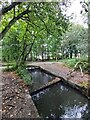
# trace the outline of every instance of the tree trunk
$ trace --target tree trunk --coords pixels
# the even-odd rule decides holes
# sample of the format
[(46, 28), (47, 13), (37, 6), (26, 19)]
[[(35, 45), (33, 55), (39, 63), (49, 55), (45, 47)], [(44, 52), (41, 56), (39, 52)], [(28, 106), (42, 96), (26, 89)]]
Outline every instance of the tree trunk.
[(42, 62), (44, 59), (43, 50), (42, 53)]
[(70, 57), (72, 60), (72, 53), (73, 55), (72, 47), (71, 45), (69, 49), (70, 53)]
[(50, 53), (48, 49), (47, 54), (47, 60), (50, 60), (50, 54), (49, 56)]
[(72, 51), (70, 51), (70, 57), (72, 60)]
[(77, 52), (75, 52), (75, 59), (77, 56)]

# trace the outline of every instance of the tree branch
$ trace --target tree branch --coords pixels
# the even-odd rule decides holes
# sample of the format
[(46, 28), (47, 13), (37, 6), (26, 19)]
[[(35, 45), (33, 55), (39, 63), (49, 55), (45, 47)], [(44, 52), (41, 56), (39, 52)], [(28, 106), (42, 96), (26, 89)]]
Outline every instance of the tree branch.
[(11, 27), (14, 23), (22, 17), (24, 17), (22, 16), (32, 11), (28, 10), (25, 10), (25, 11), (21, 13), (16, 17), (13, 18), (5, 28), (0, 34), (0, 40), (3, 39), (3, 38), (7, 32)]
[(50, 33), (48, 28), (43, 19), (38, 15), (36, 11), (35, 12), (36, 14), (40, 20), (41, 20), (45, 27), (48, 35), (49, 32)]
[(3, 15), (9, 11), (16, 6), (22, 3), (23, 2), (13, 2), (12, 4), (7, 7), (2, 8), (2, 10), (0, 10), (0, 15)]
[(13, 9), (14, 15), (14, 19), (15, 17), (15, 6)]

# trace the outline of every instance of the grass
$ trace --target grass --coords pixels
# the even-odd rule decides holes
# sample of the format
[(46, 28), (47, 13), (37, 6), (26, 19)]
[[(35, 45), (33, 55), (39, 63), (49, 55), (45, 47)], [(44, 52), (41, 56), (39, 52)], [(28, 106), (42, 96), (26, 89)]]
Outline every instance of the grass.
[[(23, 79), (26, 84), (31, 84), (32, 82), (30, 73), (27, 71), (25, 66), (22, 66), (18, 67), (18, 69), (16, 71), (19, 76)], [(65, 66), (69, 67), (70, 68), (74, 68), (75, 64), (80, 61), (87, 62), (88, 64), (88, 58), (86, 57), (83, 57), (79, 58), (78, 59), (76, 58), (68, 59), (58, 60), (58, 62), (61, 62), (65, 64)], [(15, 71), (15, 68), (13, 67), (9, 68), (6, 68), (5, 71)], [(84, 71), (88, 71), (88, 66), (84, 66), (86, 67), (82, 69), (84, 69)], [(48, 60), (50, 61), (46, 61), (49, 62), (57, 62), (54, 60)]]
[[(65, 65), (66, 66), (70, 68), (74, 68), (75, 64), (78, 62), (80, 62), (80, 65), (82, 61), (82, 65), (81, 65), (84, 72), (87, 73), (88, 73), (89, 68), (88, 61), (88, 57), (82, 57), (80, 58), (66, 59), (60, 61), (63, 62)], [(78, 64), (77, 70), (79, 70), (79, 66)]]
[(65, 64), (67, 66), (73, 68), (77, 61), (77, 59), (75, 58), (70, 59), (69, 57), (69, 59), (65, 59), (59, 60), (55, 61), (57, 60), (50, 60), (47, 62), (61, 62)]
[[(88, 57), (84, 56), (80, 57), (82, 58), (75, 58), (69, 59), (71, 58), (67, 59), (69, 58), (60, 60), (57, 61), (60, 62), (65, 63), (63, 64), (69, 68), (74, 68), (75, 64), (78, 62), (83, 62), (85, 64), (82, 64), (82, 68), (85, 73), (88, 73), (89, 68), (88, 63)], [(49, 62), (57, 62), (54, 60), (49, 60)], [(79, 70), (79, 66), (78, 65), (77, 70)]]
[(70, 59), (65, 59), (59, 61), (62, 62), (66, 65), (65, 66), (72, 68), (73, 68), (78, 61), (78, 59), (74, 58)]

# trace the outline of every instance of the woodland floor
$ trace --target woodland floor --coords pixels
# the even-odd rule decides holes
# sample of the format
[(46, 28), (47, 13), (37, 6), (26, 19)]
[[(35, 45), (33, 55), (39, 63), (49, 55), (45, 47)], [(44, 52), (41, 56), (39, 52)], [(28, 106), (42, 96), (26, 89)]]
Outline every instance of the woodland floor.
[[(32, 100), (30, 94), (29, 96), (28, 88), (22, 80), (18, 77), (17, 76), (15, 73), (16, 72), (2, 72), (2, 82), (0, 82), (0, 86), (2, 83), (2, 112), (1, 110), (2, 114), (2, 117), (7, 118), (35, 118), (39, 117), (37, 110)], [(84, 76), (82, 79), (81, 74), (82, 73), (75, 71), (77, 72), (72, 73), (72, 77), (66, 75), (69, 73), (70, 69), (63, 65), (62, 63), (58, 62), (38, 62), (40, 63), (35, 62), (33, 63), (27, 63), (28, 65), (32, 65), (39, 66), (44, 69), (58, 76), (62, 76), (62, 77), (66, 78), (76, 84), (79, 84), (84, 82), (88, 82), (90, 77), (88, 74), (84, 74)]]
[(14, 72), (3, 72), (2, 75), (2, 84), (3, 82), (2, 89), (2, 117), (5, 118), (35, 118), (39, 117), (37, 110), (32, 100), (30, 95), (29, 94), (28, 89), (24, 82), (19, 78), (18, 78)]

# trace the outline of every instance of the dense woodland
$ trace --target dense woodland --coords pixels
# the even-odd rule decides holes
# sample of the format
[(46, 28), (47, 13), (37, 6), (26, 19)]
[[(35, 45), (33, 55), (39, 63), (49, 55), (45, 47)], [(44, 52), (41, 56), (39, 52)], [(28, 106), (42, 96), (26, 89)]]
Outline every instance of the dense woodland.
[[(1, 20), (0, 27), (0, 60), (2, 61), (1, 65), (0, 70), (2, 70), (2, 81), (0, 81), (0, 86), (2, 86), (2, 95), (3, 99), (2, 103), (2, 108), (0, 111), (4, 117), (3, 118), (19, 118), (30, 118), (31, 115), (33, 119), (35, 114), (34, 108), (38, 113), (37, 118), (39, 118), (39, 112), (38, 105), (34, 104), (33, 97), (39, 104), (40, 102), (41, 111), (50, 112), (51, 118), (59, 118), (54, 116), (59, 114), (61, 118), (73, 118), (75, 115), (75, 118), (84, 118), (84, 113), (86, 118), (89, 116), (90, 110), (88, 106), (90, 98), (90, 83), (89, 79), (90, 75), (89, 76), (90, 70), (90, 3), (86, 0), (80, 0), (81, 9), (80, 14), (85, 22), (88, 24), (85, 26), (75, 22), (73, 22), (74, 14), (70, 16), (67, 15), (67, 11), (71, 5), (73, 0), (60, 0), (57, 2), (50, 0), (50, 2), (37, 2), (38, 0), (34, 0), (35, 2), (24, 2), (28, 0), (19, 0), (23, 2), (18, 2), (18, 0), (14, 0), (15, 2), (4, 2), (7, 0), (0, 0), (0, 16)], [(43, 118), (43, 114), (41, 113), (40, 118)], [(86, 100), (85, 96), (89, 99)], [(45, 103), (44, 107), (41, 106)], [(48, 116), (44, 117), (45, 118), (49, 118)], [(50, 92), (50, 86), (52, 86)], [(50, 102), (53, 98), (52, 103)], [(40, 70), (40, 73), (37, 71)], [(43, 97), (45, 94), (45, 98)], [(59, 86), (57, 85), (62, 84)], [(52, 88), (55, 87), (55, 89)]]
[[(1, 31), (1, 38), (0, 36), (2, 47), (2, 61), (4, 62), (11, 63), (15, 63), (15, 67), (20, 65), (25, 64), (26, 61), (34, 61), (59, 60), (69, 58), (79, 58), (83, 56), (86, 58), (88, 55), (88, 35), (87, 28), (84, 27), (80, 25), (76, 24), (70, 22), (70, 17), (69, 17), (65, 14), (64, 13), (62, 8), (69, 9), (67, 8), (71, 5), (70, 4), (69, 0), (68, 1), (54, 2), (14, 2), (10, 4), (4, 3), (0, 12), (1, 14), (2, 12), (2, 26), (0, 27)], [(85, 9), (84, 15), (86, 16), (87, 12), (87, 3), (83, 2), (82, 7), (84, 5), (81, 10)], [(83, 14), (82, 10), (81, 13)]]

